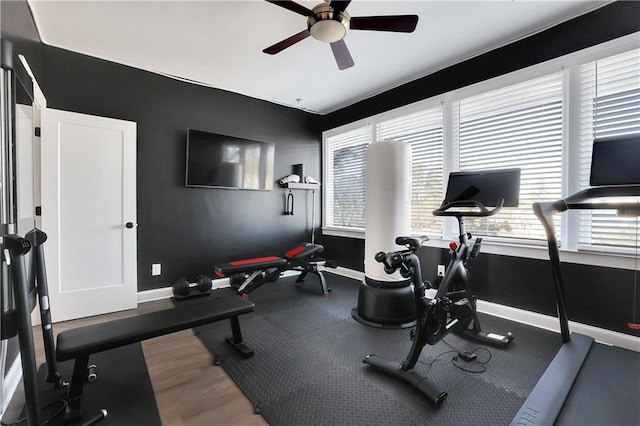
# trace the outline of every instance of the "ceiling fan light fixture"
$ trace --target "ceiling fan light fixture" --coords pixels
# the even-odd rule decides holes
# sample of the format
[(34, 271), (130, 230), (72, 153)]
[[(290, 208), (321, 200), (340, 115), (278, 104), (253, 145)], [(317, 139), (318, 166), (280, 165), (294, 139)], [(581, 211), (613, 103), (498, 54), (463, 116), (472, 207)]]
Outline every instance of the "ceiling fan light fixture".
[(320, 42), (331, 43), (336, 42), (342, 39), (346, 34), (349, 27), (349, 15), (345, 12), (337, 12), (327, 3), (322, 3), (313, 8), (313, 14), (308, 17), (307, 23), (308, 29), (312, 37)]
[(346, 34), (346, 27), (341, 23), (337, 21), (331, 20), (323, 20), (315, 23), (310, 29), (311, 36), (315, 39), (322, 42), (331, 43), (341, 40)]
[(319, 41), (329, 44), (339, 69), (343, 70), (351, 67), (355, 64), (344, 39), (349, 30), (363, 30), (410, 33), (415, 30), (418, 20), (418, 15), (395, 15), (351, 17), (345, 10), (352, 1), (326, 0), (322, 3), (317, 5), (311, 10), (291, 0), (265, 0), (278, 6), (307, 17), (307, 29), (300, 32), (264, 49), (263, 52), (271, 55), (276, 54), (310, 36)]

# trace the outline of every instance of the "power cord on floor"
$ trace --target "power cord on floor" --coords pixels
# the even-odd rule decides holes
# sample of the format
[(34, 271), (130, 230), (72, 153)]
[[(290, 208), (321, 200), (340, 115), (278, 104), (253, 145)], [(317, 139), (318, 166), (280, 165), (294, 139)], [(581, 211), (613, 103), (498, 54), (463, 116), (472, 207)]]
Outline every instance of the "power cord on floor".
[(441, 357), (447, 354), (452, 353), (457, 353), (457, 351), (451, 350), (450, 351), (446, 351), (439, 354), (430, 362), (426, 362), (418, 360), (417, 362), (424, 365), (431, 366)]
[[(426, 362), (418, 360), (418, 362), (424, 365), (432, 366), (434, 362), (444, 355), (452, 353), (457, 354), (451, 359), (451, 363), (457, 368), (468, 373), (482, 373), (486, 371), (486, 364), (491, 360), (492, 354), (486, 347), (478, 347), (470, 351), (464, 351), (450, 344), (443, 339), (442, 342), (452, 349), (439, 354), (430, 362)], [(481, 360), (479, 356), (480, 351), (486, 352), (486, 359)], [(464, 365), (468, 365), (470, 366), (474, 365), (478, 368), (469, 368)]]
[[(443, 339), (443, 341), (446, 345), (455, 350), (458, 354), (450, 360), (454, 366), (466, 372), (479, 374), (486, 371), (486, 364), (491, 360), (492, 354), (486, 347), (477, 347), (471, 351), (463, 351), (450, 344)], [(483, 350), (487, 355), (485, 360), (480, 360), (478, 352)], [(469, 368), (464, 365), (474, 365), (478, 368)]]

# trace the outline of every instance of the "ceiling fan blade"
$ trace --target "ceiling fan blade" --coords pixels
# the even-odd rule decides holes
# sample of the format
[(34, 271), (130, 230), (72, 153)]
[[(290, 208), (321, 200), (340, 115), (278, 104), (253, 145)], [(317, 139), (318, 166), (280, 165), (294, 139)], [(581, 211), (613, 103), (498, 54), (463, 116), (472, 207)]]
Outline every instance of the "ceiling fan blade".
[(296, 34), (273, 45), (263, 50), (263, 52), (269, 54), (274, 55), (300, 41), (310, 36), (310, 32), (308, 30), (304, 30)]
[(350, 22), (350, 29), (359, 30), (387, 31), (398, 32), (405, 32), (410, 33), (414, 31), (417, 25), (418, 19), (418, 15), (390, 15), (388, 16), (351, 17)]
[(306, 8), (306, 7), (292, 1), (287, 1), (265, 0), (268, 2), (284, 8), (307, 17), (312, 15), (314, 13), (310, 9)]
[(330, 2), (330, 6), (334, 9), (334, 11), (340, 12), (344, 12), (348, 5), (350, 4), (351, 0), (345, 1), (341, 1), (333, 0)]
[(330, 44), (332, 50), (337, 64), (339, 69), (342, 70), (352, 67), (355, 64), (346, 45), (343, 39), (339, 40), (339, 41), (331, 43)]

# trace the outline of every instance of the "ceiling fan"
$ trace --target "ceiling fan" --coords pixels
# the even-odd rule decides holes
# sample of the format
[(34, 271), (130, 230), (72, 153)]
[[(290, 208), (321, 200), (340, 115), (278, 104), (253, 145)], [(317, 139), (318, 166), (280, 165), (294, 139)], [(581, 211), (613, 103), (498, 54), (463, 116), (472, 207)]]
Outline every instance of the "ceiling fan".
[(302, 31), (263, 50), (263, 52), (271, 55), (276, 54), (302, 40), (310, 36), (317, 40), (330, 44), (331, 48), (339, 69), (343, 70), (351, 67), (355, 64), (343, 39), (349, 30), (364, 30), (402, 32), (410, 33), (415, 30), (418, 20), (418, 15), (398, 15), (355, 17), (351, 17), (345, 10), (352, 0), (340, 1), (332, 0), (321, 3), (310, 9), (293, 1), (287, 1), (265, 0), (271, 3), (307, 17), (307, 29)]

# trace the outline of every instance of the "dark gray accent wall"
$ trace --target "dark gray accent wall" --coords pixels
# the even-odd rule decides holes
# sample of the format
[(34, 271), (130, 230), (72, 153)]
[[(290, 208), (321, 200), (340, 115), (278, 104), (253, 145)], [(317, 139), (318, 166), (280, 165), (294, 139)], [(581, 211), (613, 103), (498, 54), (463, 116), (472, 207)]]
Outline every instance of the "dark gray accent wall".
[[(187, 83), (148, 72), (56, 48), (44, 46), (44, 90), (50, 108), (133, 121), (137, 123), (137, 183), (138, 289), (143, 290), (163, 287), (182, 275), (193, 281), (199, 273), (212, 276), (215, 263), (250, 257), (281, 254), (291, 246), (310, 239), (311, 192), (295, 190), (295, 216), (283, 215), (286, 191), (275, 184), (272, 191), (257, 191), (185, 187), (185, 147), (188, 128), (275, 143), (275, 179), (291, 173), (293, 164), (304, 163), (307, 174), (320, 178), (320, 132), (314, 125), (315, 116), (304, 112), (228, 92)], [(162, 264), (162, 276), (151, 277), (152, 263)], [(320, 212), (318, 198), (316, 219)]]
[[(329, 129), (508, 73), (626, 35), (640, 31), (640, 1), (618, 1), (537, 34), (452, 66), (327, 115), (320, 118), (323, 131)], [(565, 276), (569, 315), (571, 320), (640, 337), (640, 332), (625, 327), (633, 314), (633, 271), (574, 264), (562, 264)], [(549, 315), (556, 315), (555, 301), (549, 263), (542, 260), (483, 254), (470, 265), (477, 297), (485, 300)], [(364, 270), (364, 241), (324, 235), (321, 240), (327, 256), (337, 259), (340, 265), (360, 271)], [(435, 248), (423, 248), (420, 254), (425, 278), (433, 280), (437, 264), (448, 264), (448, 251)]]

